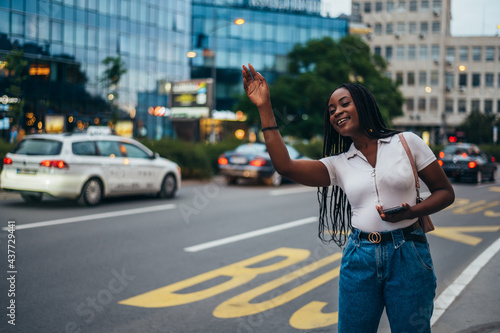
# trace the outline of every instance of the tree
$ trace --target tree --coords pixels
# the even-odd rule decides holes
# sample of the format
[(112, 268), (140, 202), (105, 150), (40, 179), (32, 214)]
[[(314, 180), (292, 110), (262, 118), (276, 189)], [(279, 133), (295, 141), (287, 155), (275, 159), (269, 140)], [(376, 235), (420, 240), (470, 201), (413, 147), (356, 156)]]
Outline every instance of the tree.
[(23, 50), (19, 50), (15, 49), (5, 56), (3, 60), (6, 63), (4, 67), (8, 74), (10, 86), (5, 90), (9, 96), (18, 99), (18, 103), (13, 103), (9, 106), (12, 112), (13, 124), (17, 124), (20, 125), (23, 113), (24, 102), (24, 84), (27, 77), (26, 68), (27, 70), (28, 61), (23, 58)]
[(109, 92), (108, 96), (108, 100), (110, 101), (113, 114), (112, 119), (113, 123), (117, 121), (119, 117), (117, 107), (115, 106), (115, 102), (118, 98), (118, 89), (119, 83), (122, 77), (127, 71), (125, 62), (122, 60), (120, 54), (116, 57), (109, 56), (102, 61), (103, 65), (107, 66), (100, 79), (100, 81)]
[[(403, 96), (398, 90), (396, 84), (384, 75), (387, 65), (382, 57), (370, 53), (370, 48), (361, 38), (354, 36), (346, 36), (337, 42), (328, 37), (318, 40), (311, 40), (304, 45), (298, 43), (288, 55), (289, 63), (289, 74), (278, 77), (270, 86), (272, 103), (279, 124), (284, 124), (283, 133), (304, 138), (310, 138), (316, 135), (322, 135), (324, 130), (324, 113), (328, 97), (334, 89), (343, 83), (350, 82), (364, 84), (374, 95), (384, 118), (388, 123), (395, 117), (402, 115)], [(234, 109), (247, 112), (250, 125), (257, 125), (259, 121), (258, 112), (243, 93)]]
[(493, 143), (493, 127), (495, 126), (500, 127), (500, 120), (495, 115), (491, 114), (485, 114), (478, 111), (472, 111), (462, 123), (457, 127), (457, 131), (464, 131), (466, 139), (469, 142), (477, 144), (486, 144)]

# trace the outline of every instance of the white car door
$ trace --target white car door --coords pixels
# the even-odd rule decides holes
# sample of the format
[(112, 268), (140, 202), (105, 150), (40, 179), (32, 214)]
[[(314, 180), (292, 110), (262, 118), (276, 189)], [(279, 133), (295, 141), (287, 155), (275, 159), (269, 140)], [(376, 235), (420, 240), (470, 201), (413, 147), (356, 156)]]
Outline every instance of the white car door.
[(154, 161), (151, 157), (150, 154), (141, 148), (131, 143), (125, 142), (121, 142), (121, 149), (124, 153), (126, 159), (128, 179), (130, 183), (131, 188), (138, 192), (154, 192), (158, 191), (160, 185), (157, 180), (160, 176), (160, 171), (162, 171), (155, 166)]
[(130, 190), (130, 184), (127, 177), (128, 170), (127, 169), (128, 165), (123, 153), (120, 149), (120, 141), (104, 140), (97, 140), (96, 144), (98, 152), (99, 161), (101, 165), (104, 174), (108, 189), (107, 188), (107, 193), (112, 195), (115, 194), (129, 192)]

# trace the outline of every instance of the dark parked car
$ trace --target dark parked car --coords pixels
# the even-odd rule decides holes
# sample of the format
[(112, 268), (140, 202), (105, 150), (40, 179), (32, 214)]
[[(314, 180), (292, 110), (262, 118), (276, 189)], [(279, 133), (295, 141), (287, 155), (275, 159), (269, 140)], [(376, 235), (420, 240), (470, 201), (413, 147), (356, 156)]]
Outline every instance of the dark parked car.
[(494, 158), (479, 149), (476, 145), (467, 143), (457, 143), (446, 146), (439, 154), (438, 162), (442, 167), (448, 177), (452, 177), (458, 181), (466, 179), (476, 183), (480, 183), (484, 180), (494, 181), (497, 168)]
[[(220, 173), (227, 177), (229, 183), (235, 184), (238, 179), (250, 179), (262, 181), (265, 185), (278, 186), (282, 183), (283, 178), (274, 168), (272, 164), (265, 144), (261, 143), (248, 143), (238, 146), (235, 150), (223, 153), (219, 157), (218, 162)], [(296, 159), (305, 158), (292, 147), (287, 145), (287, 148), (291, 158)]]

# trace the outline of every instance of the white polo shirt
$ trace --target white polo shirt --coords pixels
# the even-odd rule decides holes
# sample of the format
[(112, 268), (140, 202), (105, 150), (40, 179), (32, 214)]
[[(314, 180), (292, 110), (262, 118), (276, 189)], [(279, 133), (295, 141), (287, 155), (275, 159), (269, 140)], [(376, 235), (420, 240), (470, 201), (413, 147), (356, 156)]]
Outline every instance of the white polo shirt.
[[(388, 231), (406, 227), (414, 223), (418, 219), (406, 220), (395, 223), (386, 222), (381, 219), (375, 205), (381, 205), (386, 209), (407, 203), (412, 206), (416, 204), (416, 193), (413, 172), (409, 159), (397, 134), (391, 137), (379, 139), (377, 153), (376, 165), (374, 169), (361, 152), (352, 144), (348, 152), (320, 159), (327, 167), (332, 184), (341, 187), (346, 194), (352, 208), (352, 226), (366, 232), (383, 231)], [(415, 134), (410, 132), (404, 132), (404, 136), (411, 150), (418, 171), (422, 170), (436, 159), (435, 155), (423, 140)]]

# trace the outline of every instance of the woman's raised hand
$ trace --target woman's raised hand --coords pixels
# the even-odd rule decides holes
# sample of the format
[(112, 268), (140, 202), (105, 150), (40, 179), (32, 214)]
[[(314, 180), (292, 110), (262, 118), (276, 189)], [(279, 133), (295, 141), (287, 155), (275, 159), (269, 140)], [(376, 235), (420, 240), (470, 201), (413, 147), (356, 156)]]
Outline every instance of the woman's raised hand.
[(262, 106), (270, 102), (270, 95), (269, 88), (265, 79), (260, 73), (256, 72), (252, 65), (248, 63), (248, 68), (243, 65), (243, 71), (242, 69), (244, 88), (247, 95), (254, 104), (258, 107)]

